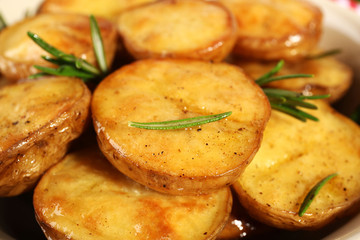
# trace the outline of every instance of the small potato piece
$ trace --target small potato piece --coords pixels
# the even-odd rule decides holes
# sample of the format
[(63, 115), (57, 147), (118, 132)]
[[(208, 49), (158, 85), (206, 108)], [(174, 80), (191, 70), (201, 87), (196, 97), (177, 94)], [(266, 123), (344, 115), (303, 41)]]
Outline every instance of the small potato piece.
[[(259, 146), (262, 136), (262, 132), (269, 117), (270, 107), (267, 99), (262, 90), (237, 67), (223, 63), (212, 63), (190, 60), (160, 60), (151, 59), (135, 62), (120, 69), (102, 81), (95, 90), (92, 105), (93, 120), (101, 150), (113, 165), (129, 177), (155, 190), (172, 194), (195, 194), (206, 193), (221, 188), (234, 182), (253, 157)], [(232, 111), (232, 115), (222, 120), (187, 129), (169, 130), (146, 130), (128, 126), (128, 121), (143, 122), (152, 122), (174, 120), (206, 115), (222, 113), (227, 111)]]
[(118, 19), (117, 24), (120, 34), (128, 51), (137, 59), (152, 58), (183, 58), (205, 60), (221, 61), (229, 54), (233, 47), (236, 39), (236, 21), (230, 12), (220, 3), (208, 1), (179, 0), (165, 0), (145, 5), (123, 12)]
[(65, 155), (67, 148), (69, 142), (80, 135), (83, 130), (88, 114), (90, 102), (90, 92), (84, 83), (77, 79), (60, 77), (58, 78), (43, 78), (35, 81), (31, 81), (5, 86), (0, 89), (0, 140), (0, 196), (12, 196), (17, 195), (33, 187), (44, 171), (57, 162)]
[[(360, 128), (355, 123), (336, 112), (326, 102), (317, 102), (318, 110), (311, 110), (313, 114), (321, 120), (317, 122), (311, 121), (304, 123), (285, 114), (274, 111), (265, 130), (261, 147), (251, 163), (245, 170), (234, 186), (239, 196), (240, 202), (248, 211), (250, 215), (260, 221), (273, 226), (286, 229), (314, 229), (322, 227), (338, 216), (343, 214), (354, 206), (359, 203), (360, 195)], [(334, 173), (338, 173), (338, 175), (325, 184), (321, 189), (304, 215), (300, 218), (298, 211), (303, 200), (312, 187), (325, 177)]]
[(268, 60), (276, 60), (280, 59), (293, 60), (297, 60), (302, 58), (308, 54), (317, 44), (321, 34), (322, 28), (322, 14), (317, 7), (305, 1), (299, 0), (219, 0), (233, 12), (237, 20), (238, 26), (238, 38), (233, 53), (249, 58)]
[(77, 13), (81, 14), (88, 15), (92, 14), (96, 16), (101, 16), (109, 19), (110, 20), (114, 20), (121, 12), (125, 10), (145, 3), (157, 1), (155, 0), (90, 0), (92, 1), (86, 0), (45, 0), (41, 5), (39, 9), (39, 13)]
[[(0, 70), (4, 76), (10, 80), (16, 81), (38, 72), (32, 65), (38, 65), (51, 67), (55, 66), (41, 58), (42, 55), (51, 56), (30, 39), (27, 34), (28, 30), (38, 35), (47, 42), (60, 50), (84, 59), (94, 65), (97, 63), (93, 49), (90, 31), (89, 17), (75, 14), (41, 14), (31, 18), (27, 18), (22, 21), (3, 30), (0, 34)], [(106, 60), (109, 66), (110, 66), (114, 57), (117, 46), (117, 31), (113, 24), (104, 19), (98, 18), (97, 19), (104, 43)]]
[[(349, 67), (331, 56), (322, 58), (310, 60), (305, 60), (295, 63), (286, 63), (277, 75), (282, 76), (280, 75), (300, 74), (298, 73), (307, 74), (312, 74), (315, 76), (311, 78), (297, 78), (281, 80), (269, 83), (267, 86), (277, 88), (284, 89), (301, 93), (306, 96), (330, 94), (330, 98), (326, 98), (330, 102), (335, 102), (343, 96), (349, 88), (352, 82), (353, 72)], [(245, 72), (255, 79), (258, 78), (272, 69), (277, 64), (274, 62), (264, 62), (241, 60), (235, 60), (234, 64), (239, 66), (244, 69)]]
[(42, 178), (35, 190), (33, 202), (37, 220), (48, 239), (66, 239), (81, 240), (92, 239), (101, 240), (124, 239), (128, 240), (147, 239), (199, 240), (212, 239), (221, 231), (230, 213), (232, 201), (230, 188), (224, 188), (208, 195), (192, 196), (175, 196), (162, 194), (145, 187), (128, 178), (111, 165), (101, 153), (90, 149), (85, 149), (68, 155), (65, 159), (49, 170)]

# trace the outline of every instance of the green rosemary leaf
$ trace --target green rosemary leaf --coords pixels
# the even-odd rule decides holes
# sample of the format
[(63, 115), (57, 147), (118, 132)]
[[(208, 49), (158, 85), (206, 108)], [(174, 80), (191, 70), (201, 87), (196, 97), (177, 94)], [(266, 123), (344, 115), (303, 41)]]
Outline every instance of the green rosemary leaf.
[(146, 122), (148, 123), (135, 122), (129, 121), (128, 126), (146, 129), (155, 130), (168, 130), (184, 128), (195, 126), (197, 126), (208, 123), (220, 120), (227, 117), (231, 115), (232, 113), (230, 110), (229, 112), (225, 112), (220, 114), (201, 116), (191, 118), (176, 120), (167, 121), (159, 122)]
[(287, 90), (281, 89), (267, 88), (263, 88), (264, 93), (268, 96), (272, 96), (275, 97), (279, 96), (284, 97), (299, 97), (303, 96), (299, 93)]
[(282, 60), (281, 59), (273, 69), (272, 69), (267, 73), (262, 76), (256, 80), (254, 81), (260, 86), (264, 85), (263, 81), (264, 82), (267, 79), (271, 77), (275, 74), (279, 72), (283, 66), (284, 65), (284, 61)]
[(305, 58), (308, 60), (313, 60), (322, 58), (334, 55), (341, 53), (341, 50), (339, 49), (334, 49), (327, 51), (319, 53), (320, 54), (310, 55)]
[(58, 68), (52, 68), (35, 65), (33, 66), (37, 69), (38, 69), (47, 74), (59, 76), (76, 77), (77, 77), (81, 78), (85, 80), (90, 79), (94, 77), (94, 75), (84, 72), (81, 71), (72, 66), (67, 65), (63, 65)]
[(102, 72), (105, 73), (108, 71), (105, 55), (104, 47), (100, 31), (96, 20), (94, 16), (92, 14), (90, 17), (90, 22), (91, 34), (93, 45), (94, 50), (97, 61)]
[[(296, 118), (300, 120), (301, 121), (306, 122), (306, 119), (309, 117), (308, 114), (296, 108), (289, 106), (290, 105), (278, 104), (270, 102), (271, 108), (287, 114)], [(317, 119), (313, 116), (310, 115), (310, 118), (314, 119), (314, 121), (317, 121)]]
[[(46, 42), (36, 34), (35, 34), (31, 32), (27, 32), (28, 36), (39, 46), (46, 51), (52, 55), (56, 57), (61, 58), (64, 56), (68, 55), (54, 47)], [(75, 58), (74, 56), (73, 58)]]
[(313, 104), (308, 102), (304, 102), (303, 99), (299, 98), (292, 98), (290, 97), (286, 99), (286, 103), (291, 105), (293, 106), (297, 106), (310, 109), (317, 109), (317, 106)]
[(28, 77), (30, 79), (34, 79), (45, 76), (49, 76), (50, 74), (44, 72), (40, 72), (40, 73), (33, 74)]
[(360, 104), (356, 109), (351, 115), (352, 116), (350, 116), (352, 120), (356, 122), (356, 123), (360, 125)]
[(328, 98), (332, 95), (328, 94), (324, 94), (326, 95), (319, 95), (307, 96), (303, 95), (298, 98), (305, 99), (311, 99), (315, 100), (316, 99), (321, 99)]
[(47, 61), (56, 65), (61, 65), (66, 64), (68, 63), (61, 59), (52, 58), (48, 56), (42, 56), (40, 57)]
[(298, 214), (301, 218), (303, 216), (308, 208), (311, 204), (316, 195), (318, 194), (320, 190), (327, 182), (339, 174), (335, 173), (334, 174), (328, 175), (328, 176), (324, 178), (313, 187), (306, 196), (303, 202), (300, 207)]
[(7, 24), (1, 13), (0, 14), (0, 31), (8, 26), (7, 25)]
[(285, 79), (300, 78), (310, 78), (315, 76), (311, 74), (292, 74), (290, 75), (286, 75), (274, 77), (272, 77), (265, 79), (260, 82), (261, 85), (260, 86), (264, 85), (271, 82)]

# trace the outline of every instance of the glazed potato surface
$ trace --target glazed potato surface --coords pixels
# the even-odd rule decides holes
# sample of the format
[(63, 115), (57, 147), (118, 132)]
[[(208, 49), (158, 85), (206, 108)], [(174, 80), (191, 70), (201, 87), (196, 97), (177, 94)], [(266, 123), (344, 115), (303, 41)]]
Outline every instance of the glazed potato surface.
[(69, 142), (80, 135), (84, 127), (87, 118), (90, 101), (90, 94), (88, 89), (80, 80), (62, 77), (58, 78), (48, 78), (11, 85), (0, 88), (0, 106), (1, 106), (0, 117), (0, 196), (10, 196), (17, 195), (31, 188), (43, 173), (51, 166), (61, 159), (65, 153)]
[[(94, 93), (92, 104), (93, 122), (98, 136), (100, 147), (106, 156), (118, 169), (135, 180), (155, 190), (172, 194), (191, 194), (206, 193), (233, 183), (255, 154), (259, 146), (262, 136), (262, 132), (269, 117), (270, 109), (268, 101), (262, 90), (237, 67), (222, 63), (214, 64), (200, 61), (174, 60), (142, 60), (123, 67), (109, 76), (100, 83)], [(146, 122), (174, 120), (206, 115), (222, 113), (228, 111), (232, 111), (232, 115), (225, 119), (193, 128), (173, 130), (146, 130), (127, 126), (129, 121)]]
[[(320, 122), (308, 122), (304, 123), (278, 112), (273, 111), (265, 131), (262, 144), (257, 154), (241, 176), (234, 185), (241, 203), (253, 217), (260, 221), (273, 226), (286, 229), (314, 229), (322, 226), (352, 207), (357, 208), (360, 196), (360, 130), (358, 125), (338, 113), (325, 103), (317, 102), (319, 109), (311, 113), (319, 118)], [(338, 175), (326, 183), (303, 216), (299, 218), (298, 213), (301, 203), (310, 189), (322, 179), (333, 173), (338, 173)]]
[(316, 46), (321, 34), (322, 26), (322, 15), (319, 9), (306, 1), (298, 0), (264, 0), (260, 1), (246, 0), (219, 0), (233, 12), (237, 20), (238, 26), (238, 38), (234, 48), (234, 52), (239, 55), (250, 58), (269, 60), (283, 59), (295, 61), (304, 57)]
[(169, 0), (165, 0), (141, 6), (122, 13), (117, 21), (117, 26), (127, 49), (136, 59), (168, 57), (173, 58), (185, 58), (207, 60), (221, 61), (229, 54), (233, 47), (236, 39), (236, 22), (230, 11), (217, 2), (184, 0), (180, 1)]
[[(284, 89), (301, 93), (307, 96), (330, 94), (330, 98), (325, 99), (330, 102), (334, 102), (344, 96), (346, 92), (349, 88), (352, 82), (353, 72), (350, 68), (333, 57), (328, 56), (328, 57), (310, 60), (305, 60), (294, 63), (287, 62), (279, 72), (278, 76), (303, 73), (301, 74), (311, 74), (314, 76), (310, 78), (295, 78), (272, 82), (267, 85), (270, 87)], [(245, 72), (255, 79), (270, 71), (276, 64), (275, 62), (265, 62), (241, 60), (235, 60), (234, 64), (239, 66), (244, 69)]]
[(85, 149), (65, 156), (67, 157), (45, 174), (36, 188), (34, 195), (34, 207), (38, 221), (48, 239), (79, 239), (83, 240), (90, 239), (106, 240), (117, 239), (172, 239), (176, 240), (195, 239), (214, 239), (216, 235), (223, 227), (230, 213), (232, 199), (230, 189), (224, 188), (208, 195), (194, 196), (174, 196), (162, 194), (151, 190), (133, 181), (122, 174), (107, 161), (100, 153), (90, 149)]
[[(96, 65), (96, 60), (93, 49), (90, 31), (89, 17), (75, 14), (41, 14), (33, 17), (24, 19), (16, 24), (10, 26), (0, 32), (0, 72), (9, 80), (15, 81), (26, 77), (37, 72), (33, 65), (38, 65), (51, 67), (55, 66), (41, 58), (42, 55), (51, 56), (37, 45), (28, 37), (27, 32), (29, 31), (38, 35), (47, 42), (62, 51), (84, 59), (94, 65)], [(103, 39), (105, 48), (106, 60), (109, 66), (110, 66), (114, 57), (117, 46), (117, 33), (115, 28), (109, 21), (99, 18), (97, 20)]]
[(105, 17), (111, 20), (115, 20), (116, 17), (123, 11), (130, 8), (143, 4), (156, 1), (157, 0), (90, 0), (92, 1), (86, 0), (44, 0), (39, 9), (39, 13), (77, 13), (87, 15), (93, 14), (93, 15)]

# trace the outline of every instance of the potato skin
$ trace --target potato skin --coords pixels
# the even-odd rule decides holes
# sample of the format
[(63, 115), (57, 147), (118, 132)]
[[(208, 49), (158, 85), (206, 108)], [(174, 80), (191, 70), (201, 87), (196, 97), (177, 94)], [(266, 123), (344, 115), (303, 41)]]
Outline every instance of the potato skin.
[(280, 0), (264, 1), (242, 0), (219, 0), (231, 10), (237, 19), (238, 27), (238, 37), (233, 52), (237, 55), (248, 58), (264, 60), (278, 60), (283, 59), (289, 61), (297, 61), (307, 56), (309, 52), (313, 50), (320, 38), (322, 30), (322, 14), (319, 8), (309, 2), (301, 0)]
[(215, 1), (171, 0), (164, 0), (140, 6), (129, 10), (122, 13), (117, 20), (117, 26), (126, 48), (135, 59), (156, 58), (184, 58), (220, 62), (231, 52), (236, 40), (236, 22), (231, 12), (220, 3)]
[[(267, 98), (259, 87), (238, 68), (229, 64), (219, 63), (210, 63), (199, 61), (165, 59), (161, 60), (150, 59), (135, 62), (120, 69), (102, 81), (95, 91), (92, 104), (93, 123), (98, 136), (99, 145), (105, 156), (122, 172), (133, 179), (155, 190), (171, 194), (198, 194), (210, 192), (233, 183), (253, 157), (259, 146), (262, 136), (262, 132), (269, 117), (270, 107)], [(166, 131), (140, 129), (128, 126), (128, 121), (137, 121), (144, 122), (172, 120), (219, 113), (230, 110), (232, 114), (229, 118), (192, 128)]]
[(88, 239), (108, 240), (115, 239), (160, 239), (187, 240), (197, 239), (202, 240), (214, 239), (225, 224), (231, 210), (232, 198), (230, 189), (227, 187), (208, 195), (194, 196), (174, 196), (162, 194), (151, 190), (133, 181), (122, 174), (110, 164), (95, 146), (90, 148), (86, 148), (69, 154), (60, 162), (53, 167), (44, 175), (34, 191), (34, 207), (37, 220), (48, 239), (79, 239), (83, 240)]
[(0, 116), (0, 136), (2, 140), (0, 144), (0, 196), (13, 196), (18, 195), (32, 188), (43, 173), (51, 166), (61, 159), (65, 154), (67, 150), (69, 142), (77, 137), (82, 133), (88, 118), (88, 113), (90, 102), (90, 93), (88, 89), (81, 80), (61, 77), (59, 78), (45, 78), (40, 80), (32, 81), (6, 86), (0, 89), (0, 102), (2, 109)]
[[(330, 97), (325, 99), (329, 102), (333, 103), (340, 99), (347, 91), (352, 83), (353, 73), (352, 69), (348, 66), (339, 61), (333, 57), (329, 56), (323, 58), (310, 60), (310, 59), (300, 61), (293, 63), (287, 61), (277, 75), (304, 74), (311, 74), (314, 76), (310, 78), (295, 78), (277, 81), (267, 84), (268, 87), (284, 89), (301, 93), (306, 96), (330, 94)], [(234, 58), (232, 63), (244, 69), (245, 72), (255, 79), (270, 71), (276, 64), (276, 62), (269, 62), (253, 61), (238, 59)]]
[[(42, 49), (27, 36), (28, 31), (38, 35), (47, 42), (65, 53), (72, 54), (83, 59), (96, 66), (97, 64), (93, 48), (90, 31), (89, 17), (84, 15), (59, 13), (54, 14), (41, 14), (21, 21), (4, 29), (0, 34), (0, 71), (8, 80), (14, 82), (26, 78), (30, 75), (39, 72), (32, 65), (38, 65), (50, 67), (54, 67), (54, 65), (42, 59), (41, 56), (52, 56)], [(111, 66), (117, 47), (118, 41), (118, 37), (116, 29), (112, 23), (102, 18), (97, 18), (97, 20), (104, 44), (106, 59), (109, 66)]]
[[(251, 163), (245, 170), (234, 186), (239, 198), (240, 203), (246, 208), (251, 216), (260, 221), (272, 226), (289, 230), (304, 229), (312, 230), (320, 228), (334, 219), (349, 213), (350, 210), (359, 209), (360, 193), (360, 128), (354, 122), (338, 113), (325, 102), (317, 101), (318, 110), (312, 110), (311, 113), (318, 117), (321, 121), (303, 123), (284, 114), (273, 111), (265, 132), (261, 147)], [(339, 174), (323, 186), (303, 217), (297, 216), (301, 204), (306, 195), (315, 184), (325, 177), (334, 173)]]

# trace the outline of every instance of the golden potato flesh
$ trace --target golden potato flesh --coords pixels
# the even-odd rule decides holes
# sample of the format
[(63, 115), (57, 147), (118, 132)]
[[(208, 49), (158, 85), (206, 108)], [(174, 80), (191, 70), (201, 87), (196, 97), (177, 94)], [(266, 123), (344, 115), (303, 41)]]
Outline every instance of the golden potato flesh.
[(236, 21), (230, 12), (218, 2), (185, 0), (180, 1), (166, 0), (145, 5), (123, 12), (120, 16), (117, 22), (117, 26), (127, 49), (136, 59), (153, 58), (185, 58), (207, 60), (221, 61), (229, 54), (233, 47), (236, 39)]
[[(277, 75), (282, 76), (282, 75), (299, 74), (313, 74), (314, 76), (310, 78), (295, 78), (276, 81), (268, 84), (269, 87), (284, 89), (301, 93), (306, 96), (330, 94), (330, 98), (326, 98), (330, 102), (334, 102), (343, 96), (349, 88), (352, 82), (353, 73), (351, 69), (346, 65), (337, 60), (333, 57), (326, 57), (322, 58), (310, 60), (305, 60), (294, 63), (287, 62)], [(241, 60), (235, 60), (234, 64), (235, 64), (243, 68), (245, 72), (255, 79), (270, 71), (276, 64), (276, 62), (265, 62)]]
[[(251, 160), (258, 149), (262, 136), (262, 132), (269, 117), (270, 109), (268, 101), (261, 89), (238, 68), (228, 64), (220, 63), (214, 64), (200, 61), (168, 60), (144, 60), (135, 62), (120, 69), (102, 81), (95, 91), (92, 102), (93, 121), (101, 149), (107, 158), (121, 171), (138, 182), (158, 191), (174, 194), (191, 194), (206, 193), (233, 183), (242, 171)], [(232, 110), (232, 115), (225, 119), (207, 124), (191, 128), (174, 130), (146, 130), (128, 126), (128, 121), (146, 122), (174, 120), (226, 112)]]
[[(47, 42), (65, 53), (72, 54), (85, 60), (96, 66), (96, 60), (93, 48), (90, 32), (90, 26), (89, 17), (75, 14), (41, 14), (31, 18), (27, 18), (16, 24), (8, 27), (0, 33), (0, 70), (4, 76), (10, 80), (15, 81), (26, 77), (37, 72), (33, 65), (38, 65), (50, 67), (55, 66), (41, 58), (42, 55), (51, 56), (30, 39), (27, 34), (28, 30), (38, 35)], [(109, 21), (99, 18), (97, 20), (102, 36), (104, 43), (107, 65), (111, 65), (117, 46), (117, 32), (115, 27)]]
[(12, 196), (17, 195), (31, 188), (43, 173), (44, 171), (57, 162), (65, 155), (67, 148), (69, 142), (78, 136), (83, 130), (88, 114), (90, 102), (90, 94), (85, 84), (81, 80), (62, 77), (57, 78), (45, 78), (34, 81), (25, 82), (0, 88), (0, 106), (1, 106), (0, 117), (0, 196)]
[[(321, 227), (358, 203), (360, 196), (360, 130), (358, 125), (333, 110), (330, 106), (323, 102), (317, 102), (319, 109), (311, 112), (321, 120), (317, 122), (308, 122), (304, 123), (279, 112), (273, 111), (269, 122), (265, 130), (261, 147), (252, 161), (234, 185), (241, 203), (253, 217), (267, 224), (284, 229), (313, 229)], [(298, 214), (299, 208), (310, 189), (322, 179), (333, 173), (338, 173), (338, 175), (325, 184), (321, 189), (306, 212), (301, 218)]]
[(300, 59), (307, 55), (317, 44), (321, 34), (322, 26), (322, 14), (318, 8), (305, 1), (297, 0), (275, 0), (271, 1), (249, 0), (219, 0), (233, 12), (237, 20), (238, 26), (238, 38), (233, 51), (237, 54), (246, 57), (258, 59), (271, 60), (281, 59), (294, 60)]
[(156, 1), (157, 0), (90, 0), (92, 1), (86, 0), (44, 0), (39, 9), (39, 13), (76, 13), (88, 15), (92, 14), (97, 16), (101, 16), (113, 20), (123, 11), (130, 8), (143, 4)]
[(214, 239), (217, 234), (223, 227), (230, 213), (232, 200), (230, 188), (224, 188), (208, 195), (192, 196), (175, 196), (162, 194), (147, 188), (133, 181), (122, 174), (109, 163), (100, 153), (90, 149), (86, 149), (67, 155), (65, 159), (49, 170), (42, 178), (34, 191), (34, 207), (37, 219), (48, 239), (69, 239), (78, 240), (95, 239), (99, 240), (124, 239), (128, 240), (135, 239), (171, 239), (175, 240)]

